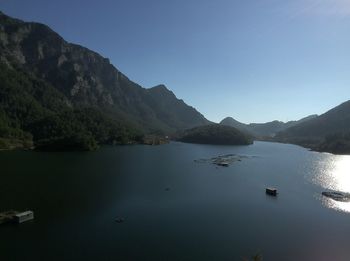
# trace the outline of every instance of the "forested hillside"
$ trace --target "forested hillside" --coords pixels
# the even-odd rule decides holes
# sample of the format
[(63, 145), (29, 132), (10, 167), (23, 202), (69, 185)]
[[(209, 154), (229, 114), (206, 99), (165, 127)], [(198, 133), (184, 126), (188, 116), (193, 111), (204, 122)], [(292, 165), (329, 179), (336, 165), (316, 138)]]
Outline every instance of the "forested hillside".
[(166, 135), (179, 130), (210, 123), (200, 113), (180, 100), (163, 85), (148, 89), (143, 88), (130, 80), (110, 63), (108, 59), (84, 47), (66, 42), (62, 37), (45, 25), (31, 22), (26, 22), (11, 18), (0, 12), (0, 53), (1, 81), (0, 85), (1, 99), (0, 103), (1, 131), (0, 135), (2, 147), (30, 147), (33, 140), (36, 147), (51, 149), (67, 149), (79, 147), (85, 149), (91, 149), (96, 148), (97, 144), (139, 142), (141, 136), (147, 134)]

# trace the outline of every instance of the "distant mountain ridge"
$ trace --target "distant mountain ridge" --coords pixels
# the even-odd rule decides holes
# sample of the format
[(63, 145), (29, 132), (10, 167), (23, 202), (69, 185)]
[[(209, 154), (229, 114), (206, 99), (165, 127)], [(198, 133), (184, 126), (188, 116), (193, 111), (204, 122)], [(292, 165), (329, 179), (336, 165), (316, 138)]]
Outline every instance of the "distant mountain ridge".
[[(0, 12), (0, 62), (4, 72), (2, 76), (4, 80), (0, 88), (5, 91), (4, 95), (10, 95), (0, 106), (0, 115), (7, 119), (6, 128), (19, 129), (31, 133), (29, 121), (24, 124), (21, 118), (22, 114), (15, 110), (23, 105), (18, 97), (14, 98), (12, 91), (15, 87), (21, 92), (26, 92), (25, 106), (31, 106), (29, 100), (33, 100), (40, 107), (40, 111), (45, 111), (44, 116), (58, 114), (63, 110), (79, 111), (88, 109), (96, 111), (104, 120), (116, 122), (111, 125), (125, 126), (125, 128), (133, 128), (145, 133), (160, 133), (165, 134), (174, 132), (178, 130), (209, 124), (208, 120), (195, 109), (176, 97), (172, 92), (162, 85), (147, 89), (133, 82), (111, 64), (108, 59), (103, 57), (97, 53), (79, 45), (66, 42), (62, 37), (45, 25), (39, 23), (27, 22), (12, 18)], [(56, 94), (51, 95), (52, 103), (59, 103), (60, 110), (54, 109), (42, 99), (34, 95), (36, 86), (35, 81), (41, 81), (42, 85), (49, 86), (43, 89), (44, 93), (49, 91)], [(23, 78), (31, 88), (23, 89), (22, 81), (8, 82), (4, 87), (7, 77)], [(94, 129), (85, 128), (86, 123), (81, 122), (83, 132), (87, 134), (95, 132)], [(10, 110), (7, 103), (11, 99), (15, 100), (14, 108)], [(56, 135), (53, 131), (45, 136)], [(12, 89), (6, 88), (12, 85)]]
[(296, 126), (294, 126), (279, 134), (279, 136), (287, 137), (291, 136), (310, 137), (317, 137), (319, 138), (324, 137), (328, 134), (336, 132), (342, 132), (350, 130), (350, 101), (347, 101), (317, 117)]
[(229, 126), (234, 127), (242, 131), (247, 132), (252, 135), (258, 138), (269, 138), (273, 137), (279, 132), (301, 123), (309, 120), (313, 118), (317, 117), (317, 115), (311, 115), (309, 116), (301, 119), (297, 121), (291, 121), (284, 123), (285, 122), (275, 120), (275, 121), (264, 123), (255, 123), (245, 124), (240, 122), (236, 120), (231, 117), (227, 117), (220, 122), (221, 125), (225, 125)]
[(279, 133), (275, 138), (277, 141), (300, 144), (300, 145), (312, 148), (316, 150), (338, 153), (350, 153), (350, 101), (347, 101), (319, 116), (310, 120), (287, 129)]
[[(12, 18), (0, 12), (0, 148), (38, 146), (44, 148), (65, 149), (70, 146), (71, 148), (94, 149), (99, 144), (125, 143), (142, 142), (143, 134), (166, 135), (178, 131), (211, 124), (206, 118), (195, 109), (176, 97), (166, 86), (160, 85), (147, 89), (135, 83), (113, 66), (108, 60), (97, 53), (79, 45), (66, 42), (61, 36), (45, 25), (39, 23), (27, 22)], [(245, 124), (237, 121), (230, 117), (223, 119), (220, 124), (234, 127), (243, 132), (249, 133), (257, 138), (298, 144), (320, 150), (341, 153), (350, 153), (350, 100), (321, 115), (312, 115), (297, 121), (283, 122), (279, 121)], [(212, 129), (204, 127), (200, 130), (204, 133)]]

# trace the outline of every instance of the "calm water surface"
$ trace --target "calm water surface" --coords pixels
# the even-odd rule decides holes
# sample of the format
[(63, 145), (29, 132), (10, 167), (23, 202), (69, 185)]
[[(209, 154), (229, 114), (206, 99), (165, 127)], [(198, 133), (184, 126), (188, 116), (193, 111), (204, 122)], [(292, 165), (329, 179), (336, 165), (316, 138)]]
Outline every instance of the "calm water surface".
[[(297, 146), (264, 142), (257, 142), (250, 146), (217, 146), (176, 143), (160, 146), (132, 146), (106, 147), (96, 152), (74, 153), (0, 152), (0, 210), (16, 209), (21, 210), (31, 209), (35, 211), (36, 220), (19, 225), (0, 225), (0, 261), (15, 260), (238, 260), (260, 252), (265, 260), (350, 261), (350, 203), (338, 203), (330, 199), (322, 198), (321, 192), (328, 189), (350, 192), (350, 157), (311, 152)], [(250, 156), (228, 167), (219, 167), (206, 163), (195, 163), (195, 159), (208, 158), (228, 153)], [(280, 194), (276, 198), (265, 195), (265, 186), (276, 186)], [(114, 222), (118, 216), (126, 220), (122, 223)]]

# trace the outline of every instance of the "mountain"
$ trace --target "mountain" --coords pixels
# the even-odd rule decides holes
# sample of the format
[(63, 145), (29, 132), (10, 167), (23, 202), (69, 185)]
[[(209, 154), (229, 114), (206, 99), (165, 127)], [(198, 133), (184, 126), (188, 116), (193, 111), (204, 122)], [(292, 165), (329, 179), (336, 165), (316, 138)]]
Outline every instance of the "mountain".
[(307, 116), (299, 120), (295, 121), (288, 121), (285, 126), (285, 129), (291, 127), (298, 125), (298, 124), (306, 122), (319, 116), (317, 114), (313, 114), (308, 116)]
[(251, 133), (257, 137), (272, 137), (278, 132), (284, 129), (286, 124), (286, 123), (279, 121), (275, 120), (275, 121), (264, 123), (250, 123), (248, 126), (248, 128)]
[[(39, 140), (60, 140), (71, 137), (78, 130), (91, 140), (100, 143), (115, 141), (118, 136), (119, 142), (125, 138), (125, 133), (135, 133), (127, 136), (125, 140), (134, 140), (140, 133), (167, 134), (180, 130), (210, 123), (204, 116), (181, 100), (163, 85), (147, 89), (133, 82), (111, 64), (108, 59), (84, 47), (65, 41), (62, 37), (45, 25), (38, 23), (21, 21), (0, 13), (0, 62), (3, 73), (0, 87), (3, 95), (8, 97), (0, 101), (0, 118), (4, 129), (15, 129), (26, 134), (26, 139), (30, 140), (31, 135), (37, 145)], [(41, 122), (47, 121), (49, 116), (52, 123), (51, 129), (47, 128), (47, 132), (38, 135), (39, 128), (33, 128)], [(68, 119), (80, 123), (61, 131), (58, 122)], [(28, 118), (22, 110), (23, 105), (33, 109), (33, 117)], [(95, 121), (100, 122), (109, 127), (108, 131), (89, 123)], [(10, 135), (9, 131), (1, 136), (16, 138), (22, 135)], [(69, 126), (69, 121), (61, 124)], [(104, 136), (100, 140), (99, 135)]]
[(233, 127), (217, 124), (211, 124), (209, 125), (196, 127), (185, 131), (181, 133), (177, 140), (184, 142), (191, 143), (205, 144), (226, 145), (247, 145), (252, 144), (252, 140), (251, 136), (247, 135), (246, 133), (242, 132), (237, 129)]
[(149, 103), (152, 107), (155, 113), (157, 119), (159, 119), (162, 123), (166, 124), (165, 128), (167, 128), (171, 131), (175, 130), (179, 130), (191, 128), (195, 126), (199, 126), (211, 123), (203, 117), (205, 116), (202, 115), (192, 107), (188, 106), (183, 100), (177, 99), (174, 93), (170, 91), (163, 85), (159, 85), (152, 88), (146, 90), (148, 94), (152, 99)]
[(225, 125), (229, 126), (234, 127), (244, 132), (248, 132), (249, 133), (257, 138), (268, 138), (273, 137), (279, 132), (284, 130), (288, 128), (309, 120), (313, 118), (317, 117), (317, 115), (311, 115), (309, 116), (304, 118), (297, 121), (290, 121), (285, 123), (280, 121), (275, 121), (264, 123), (255, 123), (245, 124), (240, 122), (236, 120), (231, 117), (228, 117), (224, 119), (220, 122), (221, 125)]
[(240, 122), (231, 117), (225, 117), (219, 124), (221, 125), (230, 126), (235, 128), (241, 131), (246, 132), (251, 132), (247, 129), (249, 129), (248, 125)]
[(350, 153), (350, 101), (347, 101), (323, 114), (317, 117), (287, 129), (275, 136), (277, 141), (294, 143), (315, 149), (316, 150), (327, 151), (337, 153)]

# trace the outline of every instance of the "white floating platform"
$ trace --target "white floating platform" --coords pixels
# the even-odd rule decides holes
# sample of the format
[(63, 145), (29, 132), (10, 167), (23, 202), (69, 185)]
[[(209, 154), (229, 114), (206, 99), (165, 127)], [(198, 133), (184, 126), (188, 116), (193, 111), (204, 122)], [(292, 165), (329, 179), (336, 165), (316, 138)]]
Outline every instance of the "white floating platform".
[(29, 211), (22, 212), (15, 215), (14, 216), (14, 221), (17, 223), (22, 223), (27, 221), (32, 220), (34, 219), (34, 215), (33, 211), (27, 210)]

